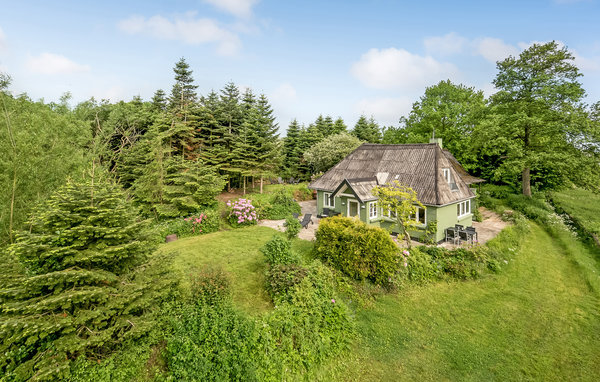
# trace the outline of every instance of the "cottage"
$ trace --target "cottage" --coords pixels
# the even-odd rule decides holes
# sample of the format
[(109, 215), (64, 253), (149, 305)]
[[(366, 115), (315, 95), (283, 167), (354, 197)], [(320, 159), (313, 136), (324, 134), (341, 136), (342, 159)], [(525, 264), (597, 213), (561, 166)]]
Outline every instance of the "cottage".
[(324, 212), (346, 216), (355, 216), (367, 223), (388, 229), (394, 225), (392, 220), (378, 207), (377, 200), (371, 192), (374, 187), (396, 180), (416, 191), (419, 201), (424, 205), (425, 209), (419, 207), (414, 217), (418, 224), (418, 229), (410, 233), (413, 238), (423, 237), (428, 222), (436, 222), (436, 241), (442, 241), (445, 237), (445, 229), (459, 224), (467, 227), (472, 226), (472, 211), (475, 207), (474, 203), (475, 193), (469, 186), (484, 180), (469, 175), (449, 151), (442, 149), (442, 140), (433, 138), (430, 144), (409, 144), (397, 145), (363, 144), (319, 178), (309, 184), (309, 188), (317, 190), (317, 210), (320, 215)]

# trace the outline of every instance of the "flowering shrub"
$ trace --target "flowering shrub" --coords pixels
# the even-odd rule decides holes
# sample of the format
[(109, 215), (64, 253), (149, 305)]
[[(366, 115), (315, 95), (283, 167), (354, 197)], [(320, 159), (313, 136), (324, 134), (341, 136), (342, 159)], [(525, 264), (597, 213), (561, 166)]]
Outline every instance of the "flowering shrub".
[(201, 215), (196, 216), (192, 216), (185, 218), (184, 217), (184, 221), (189, 222), (191, 225), (191, 230), (193, 234), (200, 233), (202, 232), (202, 222), (206, 217), (207, 216), (203, 213), (199, 214)]
[(220, 223), (219, 214), (213, 210), (207, 210), (197, 215), (193, 215), (186, 218), (179, 218), (167, 220), (159, 223), (154, 226), (157, 234), (156, 238), (157, 242), (164, 242), (166, 236), (172, 234), (176, 234), (179, 238), (205, 234), (218, 231), (220, 227)]
[(228, 200), (227, 205), (230, 209), (228, 220), (232, 226), (241, 226), (257, 224), (258, 220), (258, 215), (255, 208), (252, 204), (251, 200), (241, 198), (233, 202), (229, 201)]

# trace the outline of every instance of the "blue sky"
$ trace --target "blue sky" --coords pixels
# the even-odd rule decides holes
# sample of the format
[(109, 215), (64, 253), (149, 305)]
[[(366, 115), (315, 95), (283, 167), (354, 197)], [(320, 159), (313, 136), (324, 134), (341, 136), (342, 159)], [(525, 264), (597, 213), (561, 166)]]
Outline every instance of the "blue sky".
[(136, 95), (148, 100), (159, 87), (169, 92), (173, 82), (172, 66), (181, 57), (185, 57), (192, 69), (201, 94), (220, 89), (229, 81), (267, 95), (271, 100), (283, 133), (293, 117), (308, 125), (320, 114), (340, 116), (352, 127), (360, 114), (372, 115), (383, 125), (397, 124), (399, 117), (407, 114), (427, 87), (447, 79), (483, 90), (487, 96), (493, 93), (492, 81), (496, 73), (495, 61), (517, 54), (533, 42), (560, 41), (576, 55), (576, 63), (584, 75), (581, 81), (588, 94), (587, 103), (600, 101), (600, 0), (488, 1), (374, 1), (210, 0), (156, 2), (148, 1), (6, 1), (0, 0), (0, 70), (13, 76), (13, 93), (27, 92), (31, 98), (54, 102), (66, 91), (72, 92), (74, 103), (87, 99), (129, 100)]

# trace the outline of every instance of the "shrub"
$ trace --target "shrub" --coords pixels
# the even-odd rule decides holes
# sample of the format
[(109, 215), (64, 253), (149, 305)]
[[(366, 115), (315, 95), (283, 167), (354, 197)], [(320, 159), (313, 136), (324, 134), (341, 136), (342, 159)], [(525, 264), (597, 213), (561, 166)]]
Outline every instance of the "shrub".
[(228, 217), (228, 220), (231, 225), (235, 227), (242, 226), (257, 224), (258, 220), (258, 215), (255, 208), (252, 204), (252, 200), (250, 200), (241, 198), (233, 202), (229, 201), (228, 200), (227, 205), (230, 209)]
[(204, 234), (218, 231), (220, 227), (219, 213), (214, 210), (206, 210), (204, 212), (190, 216), (186, 218), (177, 218), (161, 222), (155, 226), (159, 242), (163, 242), (168, 234), (175, 234), (180, 238)]
[(420, 248), (413, 248), (410, 255), (408, 258), (408, 279), (412, 282), (419, 284), (424, 284), (430, 281), (435, 280), (440, 278), (441, 269), (437, 267), (438, 264), (434, 263), (432, 257), (426, 252), (420, 250)]
[(298, 219), (293, 217), (294, 216), (289, 216), (286, 220), (286, 230), (285, 228), (286, 235), (289, 240), (291, 240), (297, 237), (301, 229), (301, 224)]
[(196, 275), (192, 275), (191, 285), (192, 295), (195, 300), (209, 304), (213, 304), (226, 299), (229, 297), (230, 289), (230, 281), (229, 277), (222, 268), (206, 268)]
[(285, 299), (289, 298), (290, 293), (296, 285), (297, 285), (306, 277), (308, 270), (301, 266), (294, 264), (289, 264), (285, 265), (279, 264), (269, 268), (266, 274), (266, 288), (268, 292), (273, 300)]
[(299, 259), (297, 255), (293, 253), (291, 249), (291, 242), (280, 235), (276, 234), (259, 250), (265, 255), (267, 263), (272, 266), (280, 264), (284, 265), (288, 264), (297, 263)]
[(277, 190), (267, 202), (260, 202), (261, 216), (266, 219), (275, 220), (285, 219), (288, 216), (294, 213), (301, 213), (301, 206), (296, 202), (290, 193), (284, 190)]
[(386, 285), (395, 278), (399, 268), (399, 250), (387, 231), (377, 227), (370, 226), (356, 219), (337, 216), (322, 220), (316, 233), (315, 254), (325, 262), (339, 269), (350, 277), (360, 280), (368, 279), (379, 285)]

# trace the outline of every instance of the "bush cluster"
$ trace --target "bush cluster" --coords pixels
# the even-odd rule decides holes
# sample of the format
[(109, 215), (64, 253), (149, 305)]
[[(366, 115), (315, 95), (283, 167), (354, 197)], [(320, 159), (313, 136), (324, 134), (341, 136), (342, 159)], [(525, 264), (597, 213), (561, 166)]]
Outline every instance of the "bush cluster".
[(278, 190), (266, 199), (262, 198), (257, 199), (256, 204), (261, 217), (262, 218), (272, 220), (277, 220), (284, 219), (294, 213), (300, 213), (301, 209), (300, 205), (294, 199), (291, 193), (285, 190)]
[(292, 216), (289, 216), (286, 220), (285, 225), (286, 229), (285, 230), (286, 235), (289, 240), (291, 240), (297, 237), (299, 233), (302, 228), (300, 221)]
[(400, 268), (400, 257), (398, 248), (391, 238), (389, 232), (377, 227), (372, 227), (356, 219), (337, 216), (322, 220), (316, 233), (315, 254), (325, 262), (333, 266), (352, 278), (359, 280), (367, 279), (379, 285), (387, 285), (395, 279)]
[(163, 243), (167, 235), (176, 234), (179, 238), (205, 234), (218, 231), (220, 227), (219, 215), (216, 210), (207, 210), (198, 214), (192, 215), (185, 218), (178, 218), (164, 221), (155, 225), (156, 236), (159, 238), (156, 240)]
[[(226, 289), (205, 287), (207, 285), (222, 285), (222, 277), (215, 274), (198, 275), (198, 281), (193, 284), (193, 300), (174, 302), (165, 309), (167, 338), (166, 357), (172, 379), (213, 381), (234, 380), (254, 381), (271, 380), (296, 380), (324, 360), (347, 347), (354, 329), (351, 317), (345, 304), (335, 297), (332, 271), (317, 262), (305, 269), (294, 265), (276, 265), (282, 275), (286, 270), (297, 275), (302, 274), (302, 279), (282, 289), (285, 298), (277, 299), (275, 310), (266, 316), (255, 319), (244, 315), (234, 309)], [(215, 291), (221, 297), (213, 299)], [(206, 297), (212, 298), (210, 305)]]
[(297, 285), (306, 277), (308, 270), (300, 265), (294, 264), (288, 264), (286, 265), (280, 264), (269, 267), (266, 273), (266, 288), (271, 297), (274, 301), (277, 300), (286, 299), (291, 291)]
[(229, 210), (228, 220), (231, 225), (235, 227), (253, 225), (258, 223), (259, 214), (257, 213), (256, 209), (252, 203), (252, 200), (241, 198), (232, 202), (230, 201), (227, 202), (227, 206)]
[(291, 242), (278, 234), (276, 234), (260, 249), (266, 258), (267, 263), (271, 266), (278, 265), (284, 265), (296, 263), (298, 262), (298, 257), (291, 249)]

